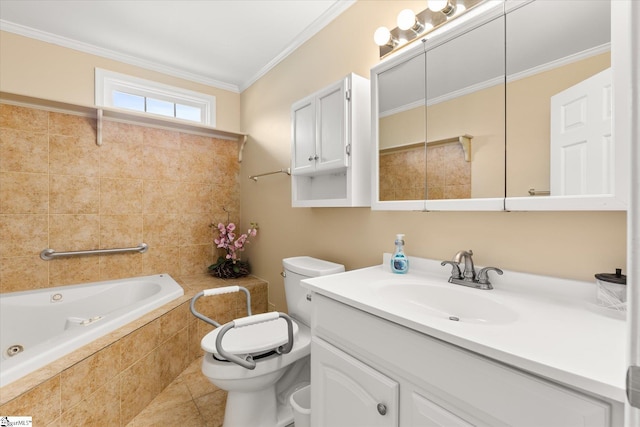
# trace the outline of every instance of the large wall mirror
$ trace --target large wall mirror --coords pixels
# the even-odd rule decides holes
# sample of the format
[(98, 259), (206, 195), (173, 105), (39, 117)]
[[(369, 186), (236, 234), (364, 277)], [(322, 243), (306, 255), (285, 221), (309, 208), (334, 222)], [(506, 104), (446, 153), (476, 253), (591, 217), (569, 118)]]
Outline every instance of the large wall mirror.
[(502, 210), (505, 193), (505, 127), (504, 16), (499, 12), (482, 20), (426, 41), (411, 52), (384, 63), (372, 71), (376, 131), (378, 146), (375, 162), (378, 174), (373, 186), (377, 191), (373, 204), (374, 209), (453, 210), (471, 208), (476, 209)]
[[(454, 210), (594, 210), (626, 209), (625, 192), (628, 170), (624, 157), (628, 142), (613, 133), (614, 89), (612, 85), (612, 9), (616, 9), (613, 1), (525, 0), (506, 3), (382, 62), (371, 70), (374, 134), (378, 146), (374, 156), (373, 209)], [(617, 84), (616, 97), (620, 99), (621, 84)]]
[(507, 190), (506, 209), (547, 209), (556, 206), (565, 209), (605, 209), (614, 202), (616, 175), (616, 142), (613, 137), (613, 94), (611, 60), (611, 2), (606, 0), (592, 0), (584, 2), (540, 0), (517, 5), (506, 10), (507, 131)]

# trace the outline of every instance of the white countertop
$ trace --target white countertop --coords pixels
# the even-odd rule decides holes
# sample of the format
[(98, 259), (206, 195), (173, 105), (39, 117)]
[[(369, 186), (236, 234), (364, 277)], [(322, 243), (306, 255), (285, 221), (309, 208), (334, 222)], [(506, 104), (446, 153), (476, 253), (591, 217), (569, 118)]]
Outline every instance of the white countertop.
[[(626, 322), (619, 312), (595, 306), (595, 283), (583, 282), (507, 271), (501, 276), (489, 273), (494, 290), (481, 290), (449, 284), (450, 266), (442, 267), (438, 261), (410, 257), (410, 272), (403, 275), (391, 273), (387, 261), (381, 265), (333, 275), (303, 280), (303, 284), (313, 291), (385, 319), (507, 364), (573, 387), (620, 402), (625, 401), (626, 351)], [(453, 286), (460, 292), (469, 292), (507, 307), (517, 314), (517, 320), (503, 323), (488, 323), (458, 322), (417, 310), (409, 310), (392, 299), (382, 297), (376, 291), (389, 283), (410, 284), (428, 282), (436, 286)], [(385, 261), (390, 257), (385, 253)]]

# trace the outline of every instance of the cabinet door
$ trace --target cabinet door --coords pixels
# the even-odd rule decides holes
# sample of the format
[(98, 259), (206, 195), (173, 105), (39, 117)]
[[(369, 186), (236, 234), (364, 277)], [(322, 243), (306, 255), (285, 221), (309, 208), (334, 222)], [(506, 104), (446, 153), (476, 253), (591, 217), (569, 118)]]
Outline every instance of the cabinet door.
[(302, 100), (296, 103), (292, 107), (292, 173), (305, 173), (315, 168), (316, 158), (316, 148), (315, 143), (316, 139), (315, 120), (315, 100), (313, 96)]
[(455, 414), (423, 396), (414, 392), (411, 396), (411, 420), (410, 425), (414, 426), (429, 427), (473, 427), (473, 425), (464, 420)]
[(317, 128), (317, 134), (316, 153), (318, 157), (316, 166), (317, 170), (335, 169), (348, 166), (347, 143), (347, 114), (348, 110), (347, 105), (347, 78), (339, 83), (330, 87), (318, 94), (316, 102)]
[(313, 385), (311, 390), (312, 426), (386, 427), (398, 426), (398, 404), (399, 394), (398, 383), (320, 339), (314, 337), (312, 341), (311, 380)]

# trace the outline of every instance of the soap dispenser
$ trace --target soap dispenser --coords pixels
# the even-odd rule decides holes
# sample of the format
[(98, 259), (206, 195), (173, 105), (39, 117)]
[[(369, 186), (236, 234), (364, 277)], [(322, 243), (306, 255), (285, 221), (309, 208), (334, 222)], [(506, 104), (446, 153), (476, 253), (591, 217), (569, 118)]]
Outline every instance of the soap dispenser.
[(409, 269), (409, 259), (405, 254), (403, 249), (404, 243), (404, 234), (397, 234), (395, 242), (395, 250), (391, 258), (391, 272), (399, 274), (406, 274)]

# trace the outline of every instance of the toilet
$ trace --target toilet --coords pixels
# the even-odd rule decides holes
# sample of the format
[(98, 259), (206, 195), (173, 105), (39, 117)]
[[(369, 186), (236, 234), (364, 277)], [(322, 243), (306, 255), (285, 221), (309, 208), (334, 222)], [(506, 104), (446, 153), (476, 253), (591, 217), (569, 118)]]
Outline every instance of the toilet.
[[(283, 259), (285, 292), (289, 315), (269, 313), (234, 320), (239, 323), (234, 327), (228, 323), (206, 335), (200, 342), (205, 353), (202, 365), (202, 372), (214, 385), (228, 392), (223, 427), (283, 427), (293, 423), (293, 412), (289, 403), (291, 394), (310, 383), (310, 349), (311, 337), (310, 328), (311, 304), (307, 296), (308, 292), (300, 283), (303, 279), (337, 273), (345, 271), (342, 265), (306, 256)], [(250, 361), (255, 367), (249, 368), (225, 359), (217, 350), (216, 340), (221, 334), (226, 334), (220, 340), (225, 352), (241, 357), (251, 353)], [(288, 352), (273, 351), (288, 346), (289, 333), (293, 338), (293, 344)], [(291, 321), (291, 334), (288, 325), (287, 316)], [(255, 319), (261, 323), (251, 323), (251, 319)]]

